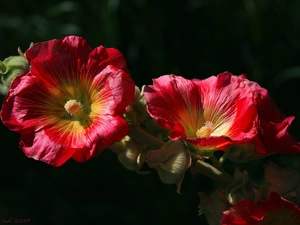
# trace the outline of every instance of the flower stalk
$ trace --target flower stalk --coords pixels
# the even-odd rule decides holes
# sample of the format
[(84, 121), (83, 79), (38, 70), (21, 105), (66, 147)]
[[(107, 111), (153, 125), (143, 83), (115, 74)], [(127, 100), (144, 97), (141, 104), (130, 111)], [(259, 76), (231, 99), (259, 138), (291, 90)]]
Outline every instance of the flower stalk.
[(213, 166), (201, 160), (197, 160), (195, 164), (194, 163), (193, 171), (199, 173), (208, 177), (220, 184), (226, 186), (232, 183), (233, 179), (234, 178), (225, 172), (219, 170)]
[(129, 131), (128, 136), (129, 136), (134, 139), (137, 140), (142, 143), (153, 149), (158, 149), (162, 147), (165, 143), (165, 142), (158, 138), (152, 135), (146, 131), (141, 128), (137, 126), (135, 126), (129, 125)]

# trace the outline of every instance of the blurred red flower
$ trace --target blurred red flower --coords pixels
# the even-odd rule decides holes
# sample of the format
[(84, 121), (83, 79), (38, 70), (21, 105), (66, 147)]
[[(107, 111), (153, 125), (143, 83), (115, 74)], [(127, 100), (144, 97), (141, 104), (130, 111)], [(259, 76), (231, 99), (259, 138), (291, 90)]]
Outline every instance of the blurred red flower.
[(292, 225), (300, 225), (300, 208), (287, 200), (283, 198), (276, 192), (272, 192), (270, 195), (268, 200), (261, 200), (259, 204), (255, 204), (255, 203), (249, 200), (243, 200), (236, 204), (231, 207), (230, 209), (223, 212), (222, 225), (281, 225), (285, 224)]
[(68, 36), (63, 39), (37, 43), (27, 50), (25, 54), (31, 66), (30, 71), (14, 79), (1, 109), (1, 117), (3, 124), (12, 130), (21, 133), (20, 147), (28, 157), (43, 161), (54, 166), (59, 166), (66, 162), (71, 157), (79, 162), (83, 162), (97, 155), (105, 148), (122, 139), (128, 133), (128, 125), (123, 116), (126, 107), (133, 101), (135, 86), (133, 81), (129, 76), (124, 57), (118, 50), (101, 46), (92, 49), (82, 37)]

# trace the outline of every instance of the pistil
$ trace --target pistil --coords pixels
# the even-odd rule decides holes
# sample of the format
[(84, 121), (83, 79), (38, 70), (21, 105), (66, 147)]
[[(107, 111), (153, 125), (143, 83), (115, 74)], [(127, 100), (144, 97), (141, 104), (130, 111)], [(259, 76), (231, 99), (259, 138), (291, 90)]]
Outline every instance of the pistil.
[(205, 138), (210, 136), (213, 131), (213, 123), (210, 121), (206, 121), (202, 127), (198, 129), (197, 128), (196, 135), (199, 138)]
[(80, 101), (74, 100), (76, 99), (70, 99), (72, 100), (68, 100), (65, 104), (64, 107), (67, 112), (72, 116), (79, 116), (82, 112), (82, 108), (83, 106)]

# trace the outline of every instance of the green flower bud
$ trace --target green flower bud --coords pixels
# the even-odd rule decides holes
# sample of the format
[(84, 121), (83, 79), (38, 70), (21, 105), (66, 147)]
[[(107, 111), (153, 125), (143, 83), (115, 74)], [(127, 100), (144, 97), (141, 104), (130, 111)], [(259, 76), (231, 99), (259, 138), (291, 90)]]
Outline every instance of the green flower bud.
[[(139, 172), (140, 168), (141, 168), (143, 163), (144, 153), (145, 146), (139, 142), (130, 138), (129, 136), (125, 136), (120, 142), (117, 142), (108, 148), (110, 149), (117, 154), (118, 159), (125, 168), (129, 170)], [(145, 172), (141, 172), (142, 173), (147, 173)]]
[(0, 61), (0, 78), (1, 76), (0, 85), (0, 94), (5, 95), (7, 94), (10, 84), (13, 79), (14, 78), (20, 75), (25, 72), (29, 72), (29, 64), (26, 58), (22, 56), (12, 56), (7, 58), (3, 61)]
[(177, 184), (177, 192), (180, 193), (180, 186), (186, 170), (188, 169), (191, 163), (191, 158), (187, 151), (185, 146), (182, 142), (173, 140), (169, 140), (163, 147), (157, 150), (153, 150), (149, 151), (146, 157), (146, 160), (149, 166), (156, 169), (160, 178), (163, 183), (168, 184)]
[(234, 205), (235, 204), (242, 200), (250, 200), (254, 202), (256, 202), (260, 199), (262, 194), (259, 188), (252, 184), (250, 180), (249, 179), (249, 175), (247, 171), (245, 169), (242, 173), (239, 169), (235, 169), (234, 176), (234, 178), (232, 184), (228, 186), (226, 191), (227, 193), (227, 198), (230, 204)]
[(166, 129), (161, 126), (151, 117), (147, 111), (146, 106), (146, 101), (143, 94), (144, 85), (141, 91), (139, 87), (135, 86), (135, 88), (134, 101), (126, 108), (126, 112), (125, 116), (128, 123), (129, 124), (133, 126), (139, 126), (146, 131), (154, 136), (162, 139), (163, 140), (167, 140), (169, 135), (171, 132), (170, 130)]

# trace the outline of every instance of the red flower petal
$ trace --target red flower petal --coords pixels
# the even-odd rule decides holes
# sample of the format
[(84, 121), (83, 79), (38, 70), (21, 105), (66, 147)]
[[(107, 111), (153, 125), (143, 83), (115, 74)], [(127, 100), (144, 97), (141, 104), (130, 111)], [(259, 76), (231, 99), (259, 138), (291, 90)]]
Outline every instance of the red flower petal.
[(89, 74), (97, 74), (103, 70), (108, 64), (116, 67), (122, 70), (127, 73), (128, 73), (128, 68), (127, 70), (126, 62), (122, 54), (119, 50), (112, 48), (105, 48), (102, 46), (100, 46), (96, 48), (90, 53), (89, 60), (87, 64), (88, 71), (86, 72)]
[(287, 224), (292, 225), (296, 225), (300, 224), (300, 208), (292, 203), (281, 197), (278, 193), (272, 192), (270, 195), (268, 200), (266, 201), (261, 200), (261, 204), (258, 205), (251, 201), (247, 200), (243, 200), (238, 203), (234, 205), (228, 210), (223, 212), (222, 225), (270, 225), (268, 224), (277, 225)]
[[(92, 50), (90, 46), (87, 44), (86, 40), (81, 37), (75, 36), (68, 36), (61, 40), (54, 40), (43, 42), (39, 42), (34, 44), (31, 48), (26, 51), (26, 57), (31, 65), (33, 60), (42, 60), (46, 61), (49, 57), (54, 56), (58, 56), (58, 54), (61, 50), (62, 46), (67, 49), (66, 51), (71, 53), (72, 54), (77, 58), (81, 60), (81, 64), (86, 63), (88, 59), (89, 55)], [(59, 52), (56, 51), (58, 50)]]
[[(62, 42), (62, 40), (51, 40), (53, 41), (41, 42), (35, 44), (25, 52), (27, 58), (31, 65), (31, 72), (33, 75), (38, 77), (38, 81), (42, 84), (48, 85), (49, 88), (61, 85), (65, 80), (74, 80), (79, 78), (80, 74), (80, 69), (82, 66), (80, 59), (73, 48), (70, 52), (70, 46), (66, 42)], [(86, 56), (84, 54), (84, 59)]]
[(75, 36), (67, 36), (62, 40), (62, 44), (63, 44), (67, 47), (70, 52), (74, 52), (72, 53), (77, 56), (77, 58), (81, 60), (80, 64), (86, 64), (89, 58), (89, 54), (92, 52), (92, 48), (90, 47), (86, 41), (86, 40), (81, 37)]
[(92, 88), (100, 90), (99, 93), (99, 97), (101, 97), (101, 104), (102, 106), (101, 113), (104, 114), (104, 112), (112, 114), (117, 114), (119, 115), (125, 113), (125, 109), (128, 105), (128, 102), (132, 102), (132, 95), (134, 95), (135, 86), (132, 80), (128, 74), (121, 70), (111, 65), (109, 65), (104, 69), (96, 76), (91, 84)]
[(264, 223), (265, 224), (270, 224), (279, 225), (283, 224), (296, 225), (300, 224), (300, 208), (289, 201), (281, 197), (279, 194), (275, 192), (271, 192), (271, 193), (268, 200), (266, 201), (261, 201), (262, 206), (265, 212)]
[(262, 221), (264, 217), (264, 210), (253, 202), (249, 200), (243, 200), (238, 203), (234, 205), (228, 210), (223, 212), (222, 223), (222, 225), (258, 225), (258, 222)]
[(257, 146), (261, 146), (260, 150), (261, 148), (262, 153), (272, 154), (273, 153), (296, 154), (300, 153), (300, 147), (299, 142), (297, 142), (293, 136), (288, 133), (288, 129), (289, 129), (294, 118), (295, 117), (291, 116), (286, 118), (279, 123), (275, 123), (271, 121), (267, 122), (261, 124), (261, 131), (262, 135), (261, 135), (259, 140), (256, 141)]
[(112, 66), (113, 64), (114, 66), (123, 70), (126, 72), (128, 72), (128, 70), (125, 59), (122, 53), (118, 50), (114, 48), (108, 48), (106, 49), (109, 57), (108, 57)]
[(60, 145), (56, 142), (52, 140), (52, 137), (45, 133), (45, 129), (37, 132), (26, 135), (22, 135), (20, 142), (20, 147), (23, 151), (27, 157), (43, 161), (53, 166), (60, 166), (66, 162), (73, 155), (77, 149), (73, 148), (69, 148), (65, 146)]
[(257, 83), (247, 80), (243, 81), (252, 93), (253, 100), (257, 108), (259, 120), (259, 135), (252, 141), (256, 146), (256, 152), (263, 154), (283, 153), (288, 154), (296, 154), (300, 152), (300, 144), (296, 141), (294, 137), (288, 133), (288, 129), (289, 129), (294, 118), (293, 116), (287, 117), (285, 118), (281, 112), (276, 106), (266, 89), (260, 87)]
[[(104, 148), (109, 146), (125, 137), (128, 132), (128, 125), (124, 118), (120, 117), (106, 115), (102, 117), (104, 118), (99, 118), (94, 124), (93, 128), (87, 130), (85, 134), (86, 140), (85, 144), (86, 146), (85, 148), (81, 148), (77, 150), (72, 157), (74, 159), (78, 162), (84, 162), (88, 160), (88, 159), (97, 155), (104, 150)], [(91, 142), (91, 140), (96, 140), (96, 142)]]
[(21, 133), (30, 133), (43, 128), (46, 124), (37, 119), (41, 117), (43, 112), (39, 109), (43, 104), (43, 99), (47, 97), (46, 90), (44, 86), (37, 83), (36, 77), (24, 75), (15, 78), (12, 82), (9, 91), (5, 100), (2, 106), (1, 114), (1, 118), (4, 125), (8, 127), (12, 130)]
[(173, 131), (173, 136), (181, 137), (182, 136), (192, 136), (196, 134), (197, 125), (201, 123), (198, 113), (202, 110), (199, 90), (197, 86), (191, 81), (175, 75), (166, 75), (153, 80), (154, 85), (146, 87), (144, 94), (147, 101), (147, 109), (151, 116), (162, 126)]

